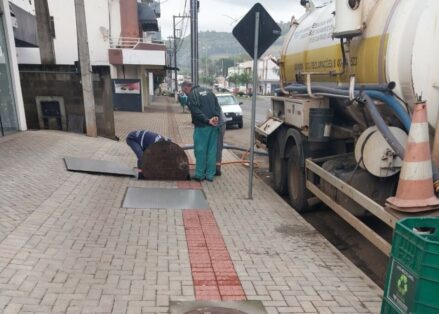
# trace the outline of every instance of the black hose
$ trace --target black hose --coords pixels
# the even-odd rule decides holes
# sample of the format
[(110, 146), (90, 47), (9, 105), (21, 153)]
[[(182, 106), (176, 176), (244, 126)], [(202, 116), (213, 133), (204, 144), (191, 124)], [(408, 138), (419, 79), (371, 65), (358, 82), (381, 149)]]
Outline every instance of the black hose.
[[(405, 150), (399, 142), (391, 132), (389, 128), (380, 115), (371, 97), (367, 95), (367, 91), (374, 91), (389, 92), (394, 88), (394, 84), (390, 83), (388, 86), (382, 85), (365, 85), (360, 87), (362, 91), (360, 93), (357, 88), (355, 94), (356, 96), (361, 95), (365, 100), (365, 104), (379, 130), (389, 145), (402, 160), (404, 160)], [(318, 95), (319, 92), (324, 93), (331, 94), (340, 96), (344, 98), (349, 95), (349, 91), (337, 88), (333, 88), (324, 86), (319, 86), (317, 87), (313, 86), (312, 89)], [(285, 90), (291, 92), (295, 92), (307, 94), (308, 92), (307, 87), (302, 84), (293, 84), (285, 87)], [(433, 181), (435, 182), (439, 182), (439, 167), (432, 161)], [(398, 116), (405, 126), (408, 132), (407, 123), (407, 119), (411, 119), (408, 114), (401, 119), (401, 112)], [(395, 94), (391, 93), (401, 101), (408, 107), (406, 103)]]
[[(411, 120), (409, 115), (395, 98), (388, 93), (371, 89), (368, 89), (363, 91), (373, 98), (385, 102), (392, 110), (401, 122), (408, 133), (410, 129)], [(344, 98), (349, 95), (349, 91), (337, 88), (324, 86), (312, 86), (312, 92), (316, 94), (320, 93), (331, 94), (334, 96), (332, 97), (342, 96), (339, 98)], [(285, 90), (292, 92), (308, 94), (308, 88), (304, 85), (293, 84), (286, 87), (285, 86)], [(358, 97), (362, 91), (356, 89), (354, 93), (355, 97)], [(388, 88), (386, 92), (389, 92)]]
[(360, 97), (365, 100), (364, 102), (372, 118), (378, 129), (388, 144), (401, 159), (402, 160), (404, 159), (405, 151), (404, 147), (401, 144), (396, 138), (387, 125), (378, 111), (373, 101), (365, 92), (361, 92)]
[[(248, 149), (237, 146), (226, 144), (223, 144), (223, 149), (237, 150), (239, 151), (248, 152), (250, 151), (249, 147)], [(268, 152), (256, 150), (254, 151), (255, 155), (266, 156), (268, 156)], [(184, 145), (180, 147), (184, 150), (190, 150), (194, 149), (194, 145), (190, 144), (188, 145)]]
[[(370, 114), (378, 129), (385, 139), (388, 144), (401, 159), (404, 160), (405, 150), (390, 130), (389, 128), (382, 118), (375, 105), (372, 99), (363, 91), (360, 96), (365, 100), (366, 107)], [(434, 182), (439, 181), (439, 169), (432, 160), (432, 166), (433, 178)]]

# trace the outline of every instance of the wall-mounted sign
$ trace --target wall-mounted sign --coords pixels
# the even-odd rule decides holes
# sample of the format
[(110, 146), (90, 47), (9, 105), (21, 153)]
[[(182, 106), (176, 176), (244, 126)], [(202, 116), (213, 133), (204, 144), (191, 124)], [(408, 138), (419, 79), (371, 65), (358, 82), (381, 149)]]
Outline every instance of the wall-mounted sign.
[(114, 85), (114, 89), (116, 94), (140, 94), (141, 92), (141, 86), (140, 81), (138, 82), (116, 82), (115, 80)]
[(114, 110), (119, 111), (123, 111), (142, 112), (141, 86), (141, 81), (137, 79), (114, 79), (113, 82), (113, 102)]

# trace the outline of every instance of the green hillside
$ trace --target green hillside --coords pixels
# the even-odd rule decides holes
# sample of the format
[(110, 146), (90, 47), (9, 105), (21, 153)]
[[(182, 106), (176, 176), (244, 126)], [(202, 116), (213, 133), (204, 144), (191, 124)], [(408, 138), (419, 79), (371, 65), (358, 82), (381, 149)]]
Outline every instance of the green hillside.
[[(200, 60), (205, 59), (207, 53), (208, 59), (212, 59), (231, 58), (238, 62), (251, 59), (249, 55), (244, 50), (233, 36), (231, 33), (210, 31), (206, 31), (204, 32), (200, 32), (199, 37), (199, 54)], [(186, 36), (182, 41), (180, 50), (178, 52), (178, 66), (182, 72), (190, 73), (190, 36)], [(289, 23), (280, 22), (279, 25), (282, 30), (282, 35), (266, 53), (275, 56), (279, 56), (285, 36), (289, 29)]]

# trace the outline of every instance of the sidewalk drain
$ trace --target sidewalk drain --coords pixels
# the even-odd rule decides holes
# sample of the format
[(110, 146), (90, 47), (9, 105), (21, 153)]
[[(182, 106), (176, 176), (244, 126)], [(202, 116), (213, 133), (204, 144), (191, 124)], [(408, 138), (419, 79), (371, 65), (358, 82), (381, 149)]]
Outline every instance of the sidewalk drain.
[(206, 307), (204, 308), (198, 309), (187, 312), (184, 314), (248, 314), (248, 313), (233, 309), (226, 308), (212, 307)]

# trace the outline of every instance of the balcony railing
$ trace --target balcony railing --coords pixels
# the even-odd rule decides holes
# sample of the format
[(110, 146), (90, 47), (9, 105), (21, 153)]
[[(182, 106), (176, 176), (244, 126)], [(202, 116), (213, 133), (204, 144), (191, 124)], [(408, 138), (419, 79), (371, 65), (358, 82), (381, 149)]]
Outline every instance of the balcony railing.
[(123, 37), (119, 37), (117, 38), (110, 38), (110, 48), (117, 48), (128, 49), (133, 48), (140, 43), (151, 43), (143, 38), (135, 38)]
[(164, 44), (164, 42), (162, 41), (153, 40), (142, 38), (141, 38), (120, 37), (116, 38), (110, 38), (110, 48), (131, 49), (135, 47), (139, 44), (141, 43), (158, 44)]

